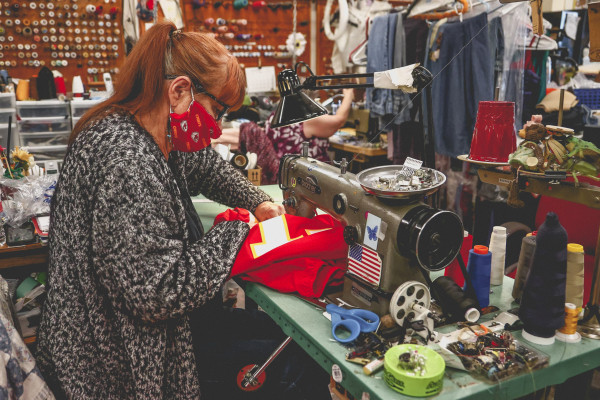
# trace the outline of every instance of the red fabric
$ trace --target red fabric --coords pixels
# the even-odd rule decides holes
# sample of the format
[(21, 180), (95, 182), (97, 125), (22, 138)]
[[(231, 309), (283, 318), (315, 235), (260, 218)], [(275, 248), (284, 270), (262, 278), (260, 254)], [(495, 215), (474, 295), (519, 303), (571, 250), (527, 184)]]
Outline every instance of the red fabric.
[[(585, 274), (584, 283), (584, 304), (588, 303), (593, 276), (595, 248), (596, 248), (600, 225), (600, 209), (595, 209), (565, 200), (558, 199), (547, 196), (541, 196), (537, 210), (535, 223), (538, 228), (544, 220), (548, 212), (553, 211), (558, 215), (561, 224), (567, 232), (568, 236), (568, 242), (580, 244), (584, 247), (585, 254), (584, 261)], [(592, 185), (599, 186), (599, 182), (583, 177), (578, 177), (579, 182), (587, 182)], [(572, 177), (568, 179), (572, 182)]]
[[(459, 264), (456, 258), (445, 270), (444, 275), (449, 277), (455, 281), (460, 287), (464, 287), (464, 278)], [(468, 236), (464, 238), (461, 248), (460, 253), (464, 262), (466, 267), (469, 255), (469, 250), (473, 249), (473, 236), (469, 234)]]
[[(231, 277), (239, 275), (242, 279), (259, 283), (284, 293), (296, 292), (305, 297), (320, 297), (326, 287), (341, 284), (347, 265), (348, 246), (343, 239), (343, 225), (329, 215), (320, 215), (313, 218), (307, 218), (289, 215), (284, 215), (260, 223), (252, 227), (248, 236), (242, 246), (231, 271)], [(217, 216), (214, 223), (230, 220), (248, 221), (249, 213), (245, 210), (237, 209), (227, 211)]]
[(239, 220), (247, 223), (250, 222), (250, 211), (240, 208), (236, 208), (234, 209), (229, 209), (224, 212), (217, 215), (214, 221), (213, 226), (217, 224), (222, 222), (227, 221)]

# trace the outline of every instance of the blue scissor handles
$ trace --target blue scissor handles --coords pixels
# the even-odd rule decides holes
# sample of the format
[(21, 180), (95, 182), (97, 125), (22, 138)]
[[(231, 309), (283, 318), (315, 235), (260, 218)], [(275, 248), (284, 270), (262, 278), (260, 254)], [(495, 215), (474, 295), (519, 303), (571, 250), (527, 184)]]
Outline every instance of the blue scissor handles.
[[(326, 307), (326, 311), (331, 315), (332, 327), (332, 334), (335, 339), (342, 343), (347, 343), (355, 340), (361, 332), (372, 332), (376, 330), (379, 324), (379, 319), (378, 315), (370, 311), (361, 309), (356, 309), (348, 310), (332, 304), (328, 304)], [(349, 336), (345, 338), (340, 338), (336, 333), (336, 331), (341, 328), (349, 332)]]

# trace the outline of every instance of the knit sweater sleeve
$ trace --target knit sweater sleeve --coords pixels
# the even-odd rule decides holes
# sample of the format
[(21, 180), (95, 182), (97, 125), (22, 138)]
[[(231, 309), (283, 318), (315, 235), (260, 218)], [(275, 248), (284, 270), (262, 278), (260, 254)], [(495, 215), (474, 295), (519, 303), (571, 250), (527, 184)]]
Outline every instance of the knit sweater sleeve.
[(185, 173), (187, 174), (188, 186), (191, 196), (201, 193), (212, 200), (230, 207), (239, 207), (247, 209), (253, 212), (260, 203), (267, 201), (274, 201), (271, 197), (254, 185), (229, 163), (224, 160), (209, 146), (201, 152), (185, 154)]
[(238, 221), (218, 224), (200, 240), (191, 245), (184, 239), (185, 224), (177, 219), (176, 207), (158, 174), (154, 173), (151, 165), (141, 164), (131, 168), (131, 160), (117, 159), (105, 167), (111, 176), (98, 183), (96, 200), (92, 217), (93, 223), (92, 245), (94, 265), (101, 284), (105, 287), (113, 306), (134, 317), (150, 322), (179, 317), (191, 309), (199, 307), (217, 294), (229, 273), (240, 247), (249, 231), (248, 225)]

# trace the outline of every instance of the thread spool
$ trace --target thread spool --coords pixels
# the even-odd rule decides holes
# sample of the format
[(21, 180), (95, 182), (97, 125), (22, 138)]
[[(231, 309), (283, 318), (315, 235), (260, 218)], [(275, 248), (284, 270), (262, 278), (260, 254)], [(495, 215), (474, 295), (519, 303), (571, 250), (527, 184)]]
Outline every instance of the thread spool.
[(523, 323), (522, 335), (524, 339), (537, 344), (546, 345), (554, 343), (556, 330), (562, 327), (564, 323), (564, 313), (567, 259), (567, 233), (560, 223), (557, 215), (553, 212), (548, 212), (545, 221), (541, 226), (536, 237), (536, 247), (533, 262), (526, 281), (519, 311), (519, 316)]
[(520, 302), (527, 276), (534, 259), (534, 255), (536, 244), (536, 236), (532, 235), (523, 238), (517, 268), (512, 294), (513, 299), (517, 302)]
[(16, 92), (16, 100), (22, 101), (27, 100), (29, 100), (30, 94), (30, 81), (26, 79), (20, 79), (17, 85)]
[(558, 340), (569, 343), (576, 343), (581, 341), (581, 335), (577, 331), (577, 327), (578, 319), (580, 311), (576, 305), (572, 303), (565, 303), (565, 311), (564, 326), (557, 331), (555, 336)]
[(246, 166), (247, 166), (249, 161), (246, 155), (245, 155), (241, 153), (235, 153), (231, 159), (231, 162), (234, 167), (241, 170), (244, 170)]
[(583, 305), (584, 287), (584, 249), (582, 245), (571, 243), (567, 245), (567, 275), (565, 295), (565, 299), (567, 303), (573, 303), (577, 308), (580, 313)]
[(83, 97), (84, 89), (84, 88), (81, 76), (75, 76), (73, 77), (72, 86), (72, 92), (74, 97)]
[(437, 299), (444, 310), (449, 316), (452, 321), (466, 321), (474, 323), (479, 319), (480, 315), (476, 301), (467, 296), (465, 292), (450, 277), (442, 276), (436, 279), (432, 284), (433, 288), (432, 293), (439, 298)]
[(506, 228), (501, 226), (495, 226), (491, 236), (489, 249), (492, 254), (491, 265), (491, 285), (500, 285), (503, 283), (505, 266), (506, 242), (507, 238)]
[(467, 267), (468, 272), (473, 284), (477, 299), (481, 308), (487, 307), (489, 304), (490, 278), (491, 270), (491, 260), (492, 254), (486, 246), (478, 245), (469, 251), (469, 255)]
[(86, 12), (90, 14), (94, 14), (96, 11), (96, 6), (95, 6), (91, 4), (87, 4), (85, 8)]

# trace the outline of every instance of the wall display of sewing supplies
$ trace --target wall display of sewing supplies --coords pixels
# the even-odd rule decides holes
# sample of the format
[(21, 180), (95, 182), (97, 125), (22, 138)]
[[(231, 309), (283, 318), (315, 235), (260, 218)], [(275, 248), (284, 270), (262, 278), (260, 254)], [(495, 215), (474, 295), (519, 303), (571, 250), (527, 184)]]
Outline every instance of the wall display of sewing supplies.
[(58, 70), (67, 78), (77, 75), (84, 76), (86, 85), (103, 85), (102, 75), (105, 71), (114, 74), (118, 73), (118, 66), (124, 55), (121, 21), (121, 5), (115, 0), (100, 0), (94, 4), (81, 0), (54, 0), (39, 2), (4, 2), (0, 11), (0, 68), (7, 68), (12, 77), (28, 78), (36, 73), (43, 66)]

